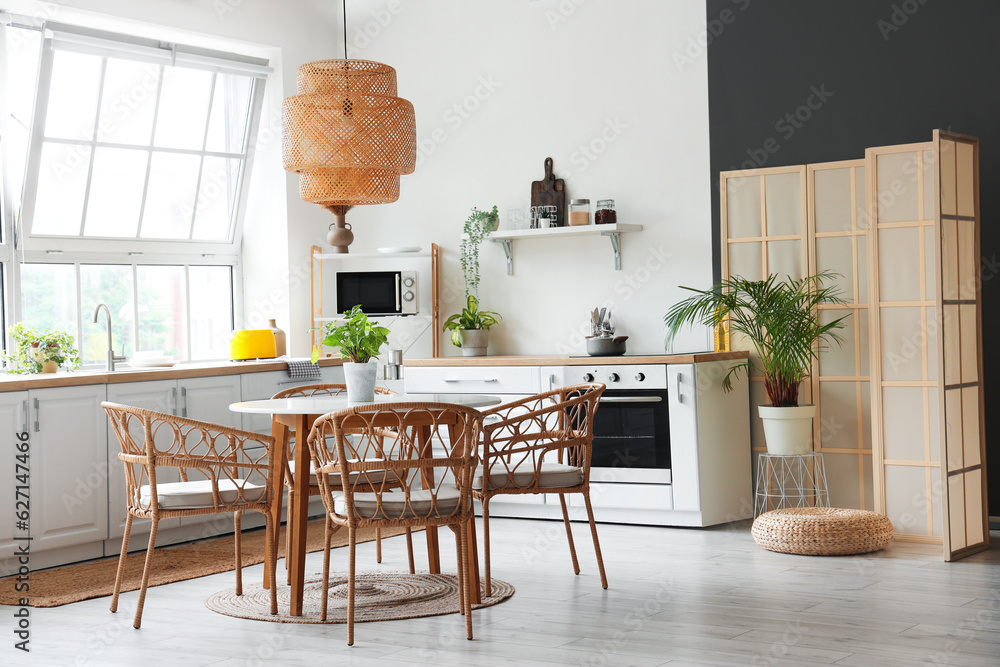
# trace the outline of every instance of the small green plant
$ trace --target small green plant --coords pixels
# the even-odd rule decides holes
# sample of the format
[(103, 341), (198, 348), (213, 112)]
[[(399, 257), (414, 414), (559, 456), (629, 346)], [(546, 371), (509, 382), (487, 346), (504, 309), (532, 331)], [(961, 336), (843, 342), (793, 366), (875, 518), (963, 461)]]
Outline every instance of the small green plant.
[(448, 317), (442, 330), (450, 331), (452, 343), (458, 347), (462, 347), (460, 331), (465, 330), (487, 330), (491, 327), (498, 324), (502, 318), (499, 314), (491, 311), (479, 311), (478, 306), (478, 301), (475, 296), (469, 295), (467, 299), (467, 306), (459, 313), (454, 314)]
[(18, 374), (40, 373), (44, 362), (53, 361), (69, 370), (77, 369), (81, 364), (80, 356), (73, 336), (63, 331), (39, 331), (18, 323), (9, 328), (9, 335), (14, 346), (13, 352), (3, 354), (3, 361), (6, 372)]
[[(359, 306), (355, 306), (345, 314), (345, 319), (326, 324), (323, 331), (322, 345), (340, 347), (341, 358), (356, 363), (367, 363), (372, 358), (378, 356), (380, 348), (388, 341), (389, 329), (378, 325), (368, 319)], [(315, 363), (319, 357), (320, 349), (314, 347), (311, 360)]]
[(761, 372), (771, 404), (775, 407), (798, 407), (799, 383), (808, 376), (812, 360), (818, 357), (819, 346), (829, 341), (842, 342), (836, 330), (843, 327), (844, 316), (824, 324), (820, 322), (817, 307), (820, 303), (835, 304), (844, 303), (836, 286), (824, 287), (823, 282), (835, 276), (832, 272), (824, 272), (797, 280), (787, 278), (781, 281), (773, 274), (761, 281), (752, 281), (737, 276), (724, 280), (707, 291), (682, 287), (697, 294), (674, 305), (663, 319), (668, 329), (667, 347), (685, 324), (703, 324), (717, 327), (728, 318), (730, 332), (743, 336), (753, 345), (759, 358), (756, 362), (753, 357), (732, 366), (723, 380), (723, 386), (727, 391), (732, 389), (732, 376), (740, 370)]
[(499, 223), (499, 216), (497, 206), (493, 206), (492, 210), (488, 212), (473, 208), (463, 227), (464, 234), (461, 243), (461, 266), (465, 281), (465, 293), (467, 297), (472, 296), (478, 297), (478, 289), (480, 280), (479, 269), (479, 248), (488, 233), (496, 228)]

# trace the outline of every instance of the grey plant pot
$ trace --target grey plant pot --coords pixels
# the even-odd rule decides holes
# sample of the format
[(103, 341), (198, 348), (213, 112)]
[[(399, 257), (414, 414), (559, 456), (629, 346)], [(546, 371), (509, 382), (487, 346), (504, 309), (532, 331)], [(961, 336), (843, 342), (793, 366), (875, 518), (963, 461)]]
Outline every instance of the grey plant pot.
[(463, 356), (486, 356), (489, 339), (489, 329), (477, 329), (473, 330), (460, 330)]
[(377, 363), (364, 363), (344, 362), (343, 367), (347, 389), (348, 401), (353, 403), (362, 402), (373, 402), (377, 370)]

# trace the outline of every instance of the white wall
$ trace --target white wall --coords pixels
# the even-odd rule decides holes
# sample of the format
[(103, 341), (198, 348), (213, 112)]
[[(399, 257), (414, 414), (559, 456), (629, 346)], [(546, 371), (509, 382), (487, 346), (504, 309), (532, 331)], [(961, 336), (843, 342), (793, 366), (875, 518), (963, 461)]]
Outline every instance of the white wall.
[[(444, 315), (457, 311), (464, 289), (457, 251), (463, 222), (471, 208), (498, 205), (503, 219), (508, 209), (528, 205), (531, 181), (542, 179), (544, 158), (553, 157), (556, 175), (567, 180), (568, 198), (616, 199), (619, 221), (644, 225), (644, 232), (622, 236), (623, 271), (614, 272), (610, 240), (600, 237), (514, 241), (514, 276), (507, 277), (501, 246), (489, 242), (481, 248), (482, 306), (503, 314), (503, 324), (492, 331), (490, 353), (583, 353), (590, 310), (599, 305), (610, 307), (632, 354), (663, 351), (662, 315), (684, 295), (677, 285), (705, 287), (712, 281), (707, 66), (703, 53), (679, 66), (675, 61), (705, 29), (704, 1), (612, 0), (541, 0), (537, 1), (437, 0), (398, 3), (387, 0), (352, 0), (347, 8), (350, 56), (385, 62), (398, 70), (399, 94), (415, 104), (420, 155), (416, 173), (403, 177), (401, 198), (393, 205), (354, 208), (348, 215), (356, 235), (354, 251), (370, 251), (384, 245), (443, 245)], [(678, 341), (675, 350), (707, 349), (711, 342), (702, 329)], [(422, 340), (407, 357), (430, 355), (430, 344)], [(442, 346), (445, 355), (460, 353), (449, 343)]]

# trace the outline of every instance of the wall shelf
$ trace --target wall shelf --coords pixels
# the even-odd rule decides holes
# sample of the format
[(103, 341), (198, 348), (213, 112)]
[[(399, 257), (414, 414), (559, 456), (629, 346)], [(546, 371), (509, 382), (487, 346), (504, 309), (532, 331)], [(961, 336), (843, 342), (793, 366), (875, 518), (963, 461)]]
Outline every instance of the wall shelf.
[(513, 275), (513, 259), (512, 242), (517, 239), (547, 238), (575, 236), (589, 236), (600, 235), (610, 238), (614, 255), (614, 270), (621, 270), (621, 252), (620, 237), (621, 233), (637, 232), (643, 229), (642, 225), (632, 224), (614, 224), (598, 225), (591, 225), (572, 226), (544, 229), (511, 230), (491, 232), (487, 238), (502, 245), (507, 261), (507, 275)]
[(370, 259), (375, 258), (427, 258), (431, 257), (431, 252), (409, 252), (387, 253), (375, 252), (373, 253), (318, 253), (314, 254), (315, 258), (321, 260), (331, 260), (354, 259), (366, 258)]

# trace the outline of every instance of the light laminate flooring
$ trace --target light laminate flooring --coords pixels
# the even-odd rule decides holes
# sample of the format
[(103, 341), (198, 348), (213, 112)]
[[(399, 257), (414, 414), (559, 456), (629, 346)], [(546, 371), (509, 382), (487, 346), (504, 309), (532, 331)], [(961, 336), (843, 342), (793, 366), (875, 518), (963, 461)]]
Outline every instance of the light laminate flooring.
[[(574, 577), (561, 522), (497, 519), (491, 522), (494, 575), (515, 585), (516, 594), (507, 602), (473, 613), (475, 640), (466, 641), (460, 615), (357, 624), (355, 647), (346, 646), (346, 626), (266, 623), (221, 616), (204, 608), (206, 596), (234, 584), (231, 572), (149, 589), (141, 631), (130, 627), (138, 592), (123, 594), (117, 615), (108, 611), (109, 597), (31, 612), (31, 654), (13, 650), (12, 632), (4, 632), (0, 665), (212, 665), (217, 667), (271, 665), (640, 665), (913, 665), (1000, 666), (1000, 548), (954, 563), (942, 563), (940, 547), (897, 543), (880, 553), (853, 557), (811, 557), (776, 554), (757, 548), (749, 534), (749, 522), (703, 530), (599, 524), (610, 589), (602, 591), (587, 524), (573, 523), (582, 572)], [(384, 541), (382, 566), (374, 564), (374, 542), (358, 546), (359, 569), (405, 570), (407, 561), (402, 537)], [(456, 569), (451, 531), (441, 531), (444, 571)], [(331, 569), (346, 570), (346, 548), (333, 551)], [(321, 572), (321, 553), (308, 555), (307, 572)], [(245, 568), (245, 581), (260, 581), (262, 566)], [(419, 568), (423, 539), (415, 538)]]

